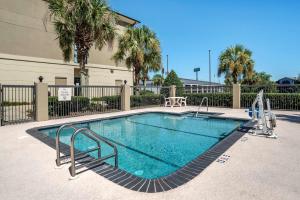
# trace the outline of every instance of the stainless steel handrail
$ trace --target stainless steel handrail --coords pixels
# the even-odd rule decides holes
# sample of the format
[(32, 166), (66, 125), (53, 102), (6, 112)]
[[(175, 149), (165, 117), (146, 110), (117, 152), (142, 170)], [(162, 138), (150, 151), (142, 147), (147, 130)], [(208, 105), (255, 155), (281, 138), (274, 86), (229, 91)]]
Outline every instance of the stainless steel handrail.
[(72, 125), (74, 124), (65, 124), (61, 126), (60, 126), (56, 132), (56, 165), (59, 166), (62, 164), (61, 161), (61, 159), (66, 157), (67, 156), (62, 156), (61, 158), (60, 154), (60, 136), (61, 132), (63, 129), (68, 127), (73, 129), (75, 131), (78, 129)]
[(71, 165), (69, 169), (71, 175), (73, 178), (76, 174), (75, 161), (75, 142), (76, 136), (80, 133), (90, 138), (96, 142), (100, 142), (101, 141), (105, 143), (114, 149), (114, 151), (113, 153), (102, 158), (98, 154), (98, 159), (95, 160), (90, 163), (95, 163), (101, 161), (101, 162), (110, 158), (114, 157), (115, 159), (115, 166), (117, 169), (118, 165), (118, 152), (116, 146), (117, 145), (115, 145), (104, 138), (98, 135), (94, 132), (91, 130), (87, 128), (79, 128), (81, 129), (77, 129), (72, 135), (71, 138), (70, 151)]
[(203, 99), (202, 97), (202, 100), (198, 108), (198, 110), (195, 116), (197, 117), (201, 107), (202, 107), (202, 105), (204, 101), (205, 100), (206, 100), (206, 104), (207, 110), (208, 112), (208, 97), (204, 97)]
[[(66, 155), (62, 156), (59, 154), (61, 153), (60, 148), (60, 139), (61, 131), (65, 128), (72, 128), (75, 133), (78, 129), (72, 124), (65, 124), (61, 126), (60, 126), (57, 131), (56, 134), (56, 164), (58, 167), (64, 164), (69, 162), (62, 163), (61, 159), (65, 159), (70, 157), (70, 155)], [(93, 151), (98, 150), (98, 156), (101, 157), (101, 146), (99, 142), (98, 141), (94, 141), (97, 143), (97, 149), (93, 149)], [(91, 151), (91, 150), (84, 152), (82, 152), (76, 155), (92, 152)], [(91, 137), (90, 139), (92, 139)]]

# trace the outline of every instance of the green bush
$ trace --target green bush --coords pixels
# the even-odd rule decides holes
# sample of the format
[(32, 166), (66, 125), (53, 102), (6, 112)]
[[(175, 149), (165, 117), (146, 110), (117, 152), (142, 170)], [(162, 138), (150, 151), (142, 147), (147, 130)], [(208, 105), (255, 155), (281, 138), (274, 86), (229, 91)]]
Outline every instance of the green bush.
[[(297, 94), (293, 93), (265, 93), (264, 96), (265, 99), (268, 98), (270, 99), (271, 109), (277, 109), (296, 110), (300, 110), (300, 93)], [(187, 96), (187, 104), (189, 105), (193, 105), (197, 106), (201, 104), (200, 103), (203, 97), (208, 97), (209, 101), (209, 106), (222, 107), (232, 107), (232, 94), (230, 93), (207, 93), (203, 94), (184, 94), (184, 96)], [(256, 97), (257, 93), (242, 93), (241, 96), (241, 107), (244, 108), (248, 108), (252, 106), (252, 104)]]
[[(199, 94), (183, 94), (184, 97), (187, 97), (187, 103), (188, 105), (199, 106), (203, 98), (206, 97), (208, 98), (208, 102), (209, 106), (220, 107), (232, 107), (232, 94), (230, 93), (203, 93)], [(206, 106), (206, 102), (204, 102), (203, 106)]]
[(154, 94), (154, 92), (149, 90), (141, 90), (139, 94), (142, 95), (150, 95)]
[(130, 97), (130, 101), (131, 107), (141, 107), (153, 105), (161, 105), (163, 102), (163, 95), (160, 95), (152, 94), (150, 95), (139, 95), (135, 96), (135, 95)]
[(58, 101), (58, 97), (56, 96), (51, 96), (53, 97), (48, 97), (48, 112), (50, 116), (66, 116), (73, 112), (83, 112), (88, 110), (90, 106), (90, 101), (88, 97), (77, 96), (73, 96), (71, 99), (71, 101)]
[(266, 85), (242, 85), (241, 88), (241, 92), (244, 93), (257, 93), (261, 90), (264, 90), (264, 93), (300, 93), (300, 85), (280, 85), (272, 84), (268, 84)]
[(3, 104), (3, 106), (19, 106), (26, 105), (30, 105), (33, 103), (29, 102), (14, 102), (4, 101)]
[(121, 109), (121, 97), (120, 95), (117, 95), (113, 96), (109, 96), (99, 97), (95, 97), (91, 99), (91, 104), (95, 106), (97, 106), (97, 105), (104, 108), (113, 109), (111, 108), (117, 109)]

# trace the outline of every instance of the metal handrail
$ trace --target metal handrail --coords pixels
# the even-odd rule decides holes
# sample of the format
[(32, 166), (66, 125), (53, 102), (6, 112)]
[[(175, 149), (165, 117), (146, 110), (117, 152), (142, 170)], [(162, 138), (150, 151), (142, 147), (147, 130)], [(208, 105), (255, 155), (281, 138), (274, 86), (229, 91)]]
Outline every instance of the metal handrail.
[(68, 155), (62, 156), (60, 156), (60, 136), (61, 132), (63, 129), (68, 127), (73, 129), (75, 133), (75, 131), (78, 129), (72, 125), (74, 124), (65, 124), (61, 126), (60, 126), (56, 132), (56, 165), (59, 166), (62, 164), (61, 161), (61, 159), (68, 157)]
[(204, 101), (205, 100), (206, 100), (206, 104), (207, 110), (208, 112), (208, 97), (204, 97), (203, 99), (202, 97), (202, 100), (198, 108), (198, 110), (195, 116), (197, 117), (201, 107), (202, 107), (202, 105)]
[[(67, 161), (63, 163), (62, 162), (61, 160), (64, 159), (70, 158), (70, 154), (68, 155), (61, 156), (60, 153), (61, 153), (60, 148), (60, 139), (61, 131), (65, 128), (72, 128), (74, 131), (75, 132), (79, 129), (72, 124), (65, 124), (58, 128), (58, 129), (56, 133), (56, 156), (57, 156), (56, 160), (56, 164), (58, 167), (62, 165), (63, 164), (69, 163), (71, 161)], [(77, 156), (86, 154), (92, 152), (96, 150), (98, 150), (98, 157), (101, 157), (101, 146), (99, 141), (95, 141), (97, 144), (97, 148), (92, 149), (84, 152), (79, 152), (81, 153), (76, 154)], [(95, 139), (93, 138), (88, 135), (87, 137), (88, 137), (93, 140)]]
[(100, 142), (101, 141), (105, 143), (114, 149), (114, 151), (113, 153), (102, 158), (98, 154), (98, 159), (94, 160), (87, 164), (95, 163), (101, 161), (101, 162), (110, 158), (114, 157), (115, 159), (115, 166), (117, 169), (118, 165), (118, 151), (115, 145), (104, 138), (98, 135), (94, 132), (91, 130), (87, 128), (81, 128), (79, 129), (78, 129), (72, 134), (71, 139), (70, 151), (71, 165), (69, 169), (71, 175), (73, 178), (76, 174), (75, 161), (75, 142), (76, 136), (80, 133), (90, 138), (96, 142)]

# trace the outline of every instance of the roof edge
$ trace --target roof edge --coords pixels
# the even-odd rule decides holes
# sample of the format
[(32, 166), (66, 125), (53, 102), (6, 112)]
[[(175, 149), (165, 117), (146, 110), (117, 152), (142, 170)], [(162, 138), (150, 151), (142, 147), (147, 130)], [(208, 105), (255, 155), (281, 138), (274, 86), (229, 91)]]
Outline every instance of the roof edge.
[(134, 25), (137, 24), (141, 23), (139, 20), (132, 18), (117, 11), (113, 11), (112, 9), (112, 12), (118, 15), (126, 18), (131, 20), (135, 22)]

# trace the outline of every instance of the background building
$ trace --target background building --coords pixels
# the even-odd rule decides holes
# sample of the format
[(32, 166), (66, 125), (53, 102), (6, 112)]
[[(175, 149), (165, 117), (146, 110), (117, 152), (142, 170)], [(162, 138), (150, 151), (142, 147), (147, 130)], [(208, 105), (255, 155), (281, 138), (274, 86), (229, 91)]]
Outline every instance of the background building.
[[(68, 85), (72, 85), (80, 82), (79, 68), (75, 58), (70, 64), (63, 61), (62, 52), (59, 47), (57, 37), (55, 33), (51, 22), (46, 20), (48, 14), (47, 3), (41, 0), (0, 0), (0, 84), (26, 84), (31, 85), (35, 82), (39, 82), (38, 77), (42, 76), (47, 84)], [(117, 49), (117, 42), (116, 40), (112, 48), (104, 47), (101, 51), (91, 48), (89, 56), (87, 66), (89, 77), (89, 85), (120, 85), (125, 79), (131, 86), (133, 83), (133, 73), (123, 64), (116, 66), (114, 61), (111, 58)], [(118, 32), (122, 33), (127, 26), (134, 26), (138, 21), (124, 15), (117, 13), (119, 19), (117, 24)]]
[(188, 79), (184, 78), (180, 78), (180, 79), (185, 87), (201, 86), (210, 86), (208, 85), (218, 86), (222, 85), (222, 84), (214, 82), (204, 81), (200, 80)]
[(286, 84), (291, 85), (298, 84), (298, 79), (295, 77), (285, 77), (283, 78), (282, 78), (277, 81), (276, 82), (276, 83), (281, 84)]
[[(191, 79), (181, 78), (180, 79), (186, 92), (189, 93), (196, 93), (201, 92), (199, 91), (197, 92), (197, 89), (193, 89), (194, 88), (208, 86), (206, 87), (215, 86), (222, 86), (222, 84), (214, 82), (204, 81)], [(159, 94), (160, 92), (161, 87), (159, 86), (155, 86), (152, 80), (148, 80), (143, 83), (143, 81), (140, 81), (140, 88), (143, 90), (145, 90), (153, 92), (155, 94)], [(192, 89), (192, 92), (191, 90)]]

